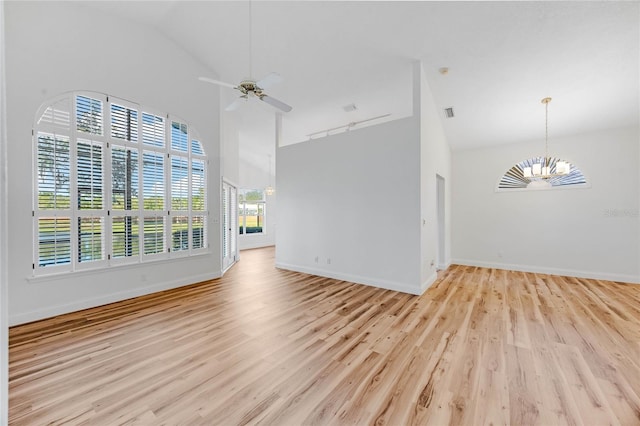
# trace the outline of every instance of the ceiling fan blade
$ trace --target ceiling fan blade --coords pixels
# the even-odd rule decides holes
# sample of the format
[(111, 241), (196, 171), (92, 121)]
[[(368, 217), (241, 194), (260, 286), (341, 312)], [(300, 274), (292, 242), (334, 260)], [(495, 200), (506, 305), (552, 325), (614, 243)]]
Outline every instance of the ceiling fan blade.
[(241, 96), (238, 98), (233, 102), (226, 107), (225, 110), (229, 112), (234, 111), (241, 107), (244, 103), (248, 101), (248, 99), (246, 95), (245, 96)]
[(272, 72), (260, 80), (256, 82), (256, 85), (262, 89), (266, 89), (274, 85), (281, 83), (283, 79), (278, 73)]
[(259, 99), (271, 105), (276, 108), (281, 110), (284, 112), (290, 112), (292, 109), (292, 107), (283, 102), (276, 99), (267, 95), (263, 94)]
[(213, 79), (205, 77), (199, 77), (200, 82), (201, 81), (210, 83), (226, 87), (233, 88), (237, 88), (237, 85), (232, 84)]

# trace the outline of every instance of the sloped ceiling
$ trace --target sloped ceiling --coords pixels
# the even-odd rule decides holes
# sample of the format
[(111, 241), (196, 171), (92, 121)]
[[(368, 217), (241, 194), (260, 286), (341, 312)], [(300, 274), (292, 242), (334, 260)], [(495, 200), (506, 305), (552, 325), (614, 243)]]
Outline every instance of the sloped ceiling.
[[(253, 77), (259, 78), (275, 70), (286, 80), (268, 92), (295, 107), (284, 119), (286, 144), (316, 131), (383, 114), (399, 117), (411, 113), (411, 63), (421, 59), (438, 107), (454, 107), (455, 119), (442, 119), (446, 134), (453, 150), (540, 139), (544, 137), (544, 108), (539, 100), (551, 95), (549, 132), (551, 137), (626, 126), (639, 126), (639, 39), (640, 5), (636, 2), (519, 2), (372, 2), (256, 1), (252, 2), (184, 1), (91, 2), (91, 7), (129, 17), (134, 21), (153, 26), (211, 68), (212, 76), (235, 84), (249, 74), (249, 31), (251, 27)], [(269, 109), (252, 107), (233, 113), (244, 115), (243, 150), (261, 156), (272, 150), (273, 135), (262, 126), (267, 122), (272, 126), (273, 116)], [(346, 113), (341, 107), (354, 102), (358, 110)], [(223, 89), (225, 102), (233, 100), (232, 89)], [(437, 71), (442, 67), (450, 68), (446, 76)]]

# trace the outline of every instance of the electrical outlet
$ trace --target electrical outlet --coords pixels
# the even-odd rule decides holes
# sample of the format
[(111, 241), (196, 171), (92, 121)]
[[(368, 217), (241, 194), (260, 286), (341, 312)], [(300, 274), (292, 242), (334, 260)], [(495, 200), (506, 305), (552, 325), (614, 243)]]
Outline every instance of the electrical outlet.
[(319, 262), (319, 258), (317, 255), (315, 258), (315, 263), (318, 263)]
[(331, 258), (327, 258), (327, 263), (328, 265), (331, 264)]

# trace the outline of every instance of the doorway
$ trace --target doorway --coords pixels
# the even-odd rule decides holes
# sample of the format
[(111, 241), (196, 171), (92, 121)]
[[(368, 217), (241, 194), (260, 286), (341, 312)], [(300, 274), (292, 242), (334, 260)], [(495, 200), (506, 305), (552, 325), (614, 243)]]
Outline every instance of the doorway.
[(437, 261), (437, 269), (442, 270), (446, 268), (445, 237), (445, 181), (444, 177), (436, 174), (437, 196), (437, 218), (438, 238)]
[(231, 267), (236, 262), (238, 257), (237, 244), (238, 233), (237, 216), (237, 188), (229, 183), (223, 180), (222, 191), (222, 252), (223, 256), (222, 263), (222, 269), (223, 273)]

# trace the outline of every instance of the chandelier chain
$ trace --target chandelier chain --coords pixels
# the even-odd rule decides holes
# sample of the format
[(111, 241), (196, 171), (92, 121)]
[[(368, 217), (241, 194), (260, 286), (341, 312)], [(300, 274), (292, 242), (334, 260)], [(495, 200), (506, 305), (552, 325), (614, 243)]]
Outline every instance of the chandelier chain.
[[(523, 177), (529, 181), (528, 187), (552, 186), (547, 180), (548, 179), (570, 174), (571, 170), (571, 166), (568, 162), (549, 157), (548, 150), (548, 103), (552, 100), (549, 96), (540, 101), (545, 104), (545, 150), (543, 160), (539, 162), (537, 158), (529, 165), (523, 167), (522, 171)], [(543, 180), (547, 184), (540, 184)], [(552, 173), (552, 164), (554, 169)]]
[(545, 103), (545, 163), (547, 162), (548, 152), (548, 103), (549, 102)]
[(541, 102), (545, 104), (545, 157), (543, 161), (543, 166), (549, 167), (550, 166), (548, 156), (548, 108), (549, 102), (553, 99), (549, 97), (545, 97)]

